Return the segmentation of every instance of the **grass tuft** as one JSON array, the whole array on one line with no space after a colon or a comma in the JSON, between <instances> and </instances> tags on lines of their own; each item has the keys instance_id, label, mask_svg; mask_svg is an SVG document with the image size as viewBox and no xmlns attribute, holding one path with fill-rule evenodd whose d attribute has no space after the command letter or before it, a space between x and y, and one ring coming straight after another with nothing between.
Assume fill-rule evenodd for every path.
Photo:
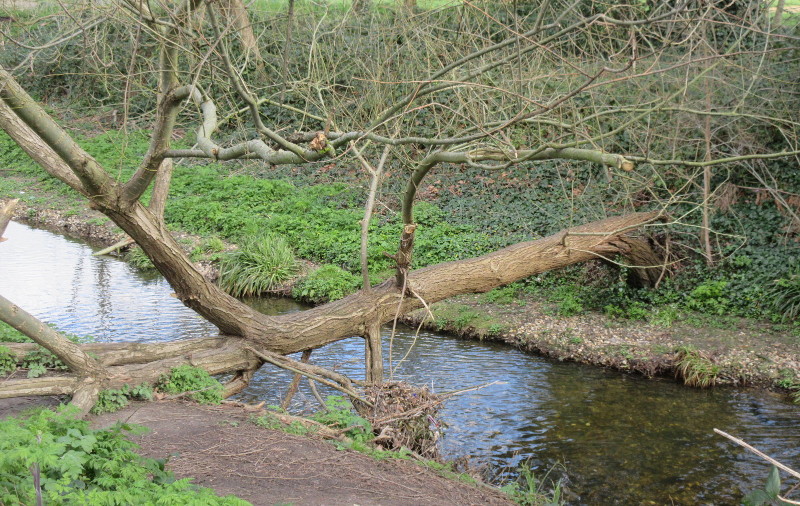
<instances>
[{"instance_id":1,"label":"grass tuft","mask_svg":"<svg viewBox=\"0 0 800 506\"><path fill-rule=\"evenodd\" d=\"M774 308L784 321L796 321L800 315L800 274L796 274L788 277L776 280L773 284L771 292Z\"/></svg>"},{"instance_id":2,"label":"grass tuft","mask_svg":"<svg viewBox=\"0 0 800 506\"><path fill-rule=\"evenodd\" d=\"M220 275L219 286L235 297L257 295L275 289L298 272L299 267L294 255L286 240L282 237L274 235L264 235L256 237L248 237L240 245L239 249L225 254L220 261Z\"/></svg>"},{"instance_id":3,"label":"grass tuft","mask_svg":"<svg viewBox=\"0 0 800 506\"><path fill-rule=\"evenodd\" d=\"M675 354L676 376L683 379L684 384L695 387L704 388L715 385L719 372L719 366L715 365L709 358L691 346L682 346L677 349Z\"/></svg>"},{"instance_id":4,"label":"grass tuft","mask_svg":"<svg viewBox=\"0 0 800 506\"><path fill-rule=\"evenodd\" d=\"M150 271L155 270L155 267L150 259L146 254L142 248L138 246L133 246L125 255L125 260L132 266L141 271Z\"/></svg>"}]
</instances>

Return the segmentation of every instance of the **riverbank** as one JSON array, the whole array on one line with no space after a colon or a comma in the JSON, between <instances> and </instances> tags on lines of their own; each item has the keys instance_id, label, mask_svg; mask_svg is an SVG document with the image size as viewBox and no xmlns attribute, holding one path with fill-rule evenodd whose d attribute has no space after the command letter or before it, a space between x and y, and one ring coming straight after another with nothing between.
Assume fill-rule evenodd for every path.
<instances>
[{"instance_id":1,"label":"riverbank","mask_svg":"<svg viewBox=\"0 0 800 506\"><path fill-rule=\"evenodd\" d=\"M514 503L498 489L451 472L429 468L423 463L389 457L378 459L356 451L339 448L314 435L297 435L256 425L253 420L264 411L230 403L217 406L203 406L192 402L171 400L134 403L119 411L89 417L89 421L94 429L112 428L117 423L142 425L148 430L128 433L128 438L140 447L135 451L142 456L165 461L167 469L179 479L190 478L193 484L213 489L219 496L232 495L256 505L292 504L299 505L340 504L422 505L461 504L509 505ZM56 397L0 399L0 421L30 407L40 406L55 408L60 400Z\"/></svg>"},{"instance_id":2,"label":"riverbank","mask_svg":"<svg viewBox=\"0 0 800 506\"><path fill-rule=\"evenodd\" d=\"M794 389L781 384L782 379L800 377L800 335L778 331L767 323L737 318L695 318L706 325L698 326L682 321L663 326L638 320L615 319L599 313L591 313L568 317L556 315L556 305L522 295L505 304L487 302L483 295L466 295L432 305L433 321L424 309L410 314L403 319L409 324L431 330L444 331L463 338L499 341L527 351L559 360L600 366L647 376L670 376L692 385L692 372L703 375L714 385L785 389L791 393ZM688 364L688 370L681 371L682 364Z\"/></svg>"},{"instance_id":3,"label":"riverbank","mask_svg":"<svg viewBox=\"0 0 800 506\"><path fill-rule=\"evenodd\" d=\"M432 305L433 321L425 310L420 310L404 317L406 323L471 339L488 339L506 343L528 352L540 354L551 358L600 366L643 375L675 377L692 386L724 385L781 389L797 400L800 393L800 335L796 327L734 317L712 316L675 310L673 314L647 321L615 318L597 312L566 316L559 315L559 304L543 301L534 295L518 291L501 294L466 295ZM124 234L105 217L68 193L50 191L38 180L14 175L16 180L21 200L15 216L21 221L86 240L97 246L108 246L124 238ZM189 253L201 242L202 238L177 231L179 241ZM208 260L198 260L197 265L211 280L216 276L215 266ZM291 287L284 287L282 293L291 294Z\"/></svg>"}]
</instances>

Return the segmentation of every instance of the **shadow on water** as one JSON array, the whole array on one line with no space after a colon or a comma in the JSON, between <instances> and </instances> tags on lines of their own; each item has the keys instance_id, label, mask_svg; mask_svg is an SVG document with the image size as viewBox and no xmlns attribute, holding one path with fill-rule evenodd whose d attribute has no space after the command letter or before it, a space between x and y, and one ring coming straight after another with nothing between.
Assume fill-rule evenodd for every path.
<instances>
[{"instance_id":1,"label":"shadow on water","mask_svg":"<svg viewBox=\"0 0 800 506\"><path fill-rule=\"evenodd\" d=\"M451 458L469 454L472 465L484 466L498 477L509 477L520 463L528 461L539 475L562 462L572 504L738 504L744 492L761 486L769 469L764 463L711 432L714 427L733 433L791 466L800 467L800 410L768 394L728 389L699 390L686 388L667 380L647 380L597 368L545 360L499 344L464 341L425 332L415 336L413 329L401 326L392 340L388 326L383 333L387 369L395 378L425 385L440 393L491 383L489 387L457 395L446 402L441 414L448 426L442 441L442 452ZM179 339L214 334L217 330L170 296L171 289L161 277L144 276L117 259L91 257L91 248L54 234L12 223L5 235L11 239L0 248L0 292L30 312L68 332L92 335L103 341L146 341ZM357 377L363 377L363 339L351 338L315 350L311 362ZM291 375L267 364L241 397L279 405ZM287 299L254 299L247 302L266 314L280 314L302 310L303 306ZM291 410L308 413L320 408L304 381Z\"/></svg>"}]
</instances>

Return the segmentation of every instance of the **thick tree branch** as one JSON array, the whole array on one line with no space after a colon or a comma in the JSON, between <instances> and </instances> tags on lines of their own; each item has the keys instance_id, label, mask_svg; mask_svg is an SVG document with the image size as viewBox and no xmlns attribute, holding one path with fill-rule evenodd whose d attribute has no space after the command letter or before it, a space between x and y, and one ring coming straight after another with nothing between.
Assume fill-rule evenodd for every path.
<instances>
[{"instance_id":1,"label":"thick tree branch","mask_svg":"<svg viewBox=\"0 0 800 506\"><path fill-rule=\"evenodd\" d=\"M20 119L4 101L0 99L0 127L41 166L49 173L83 195L89 196L82 183L75 175L70 168L50 146L44 143L35 131Z\"/></svg>"},{"instance_id":2,"label":"thick tree branch","mask_svg":"<svg viewBox=\"0 0 800 506\"><path fill-rule=\"evenodd\" d=\"M116 193L115 183L97 162L87 153L25 92L5 69L0 65L0 98L12 112L22 120L69 168L81 182L80 191L91 198L100 196L108 197ZM44 166L49 173L76 189L74 177L66 176L61 165L57 163ZM14 138L19 137L20 133L14 133Z\"/></svg>"},{"instance_id":3,"label":"thick tree branch","mask_svg":"<svg viewBox=\"0 0 800 506\"><path fill-rule=\"evenodd\" d=\"M40 345L51 351L75 373L80 376L91 376L97 378L105 378L106 372L103 367L99 365L97 361L86 354L79 346L20 308L4 297L0 296L0 319L32 339Z\"/></svg>"}]
</instances>

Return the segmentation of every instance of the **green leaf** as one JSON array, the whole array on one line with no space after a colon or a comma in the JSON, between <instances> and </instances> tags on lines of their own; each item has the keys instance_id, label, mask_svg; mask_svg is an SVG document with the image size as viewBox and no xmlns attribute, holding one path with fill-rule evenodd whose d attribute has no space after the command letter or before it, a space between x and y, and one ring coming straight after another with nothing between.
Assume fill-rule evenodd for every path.
<instances>
[{"instance_id":1,"label":"green leaf","mask_svg":"<svg viewBox=\"0 0 800 506\"><path fill-rule=\"evenodd\" d=\"M762 506L762 505L770 502L771 498L764 490L754 490L748 494L743 498L743 502L744 506Z\"/></svg>"},{"instance_id":2,"label":"green leaf","mask_svg":"<svg viewBox=\"0 0 800 506\"><path fill-rule=\"evenodd\" d=\"M771 499L775 499L780 492L780 476L777 467L773 466L770 471L767 479L767 483L765 489L766 492Z\"/></svg>"}]
</instances>

